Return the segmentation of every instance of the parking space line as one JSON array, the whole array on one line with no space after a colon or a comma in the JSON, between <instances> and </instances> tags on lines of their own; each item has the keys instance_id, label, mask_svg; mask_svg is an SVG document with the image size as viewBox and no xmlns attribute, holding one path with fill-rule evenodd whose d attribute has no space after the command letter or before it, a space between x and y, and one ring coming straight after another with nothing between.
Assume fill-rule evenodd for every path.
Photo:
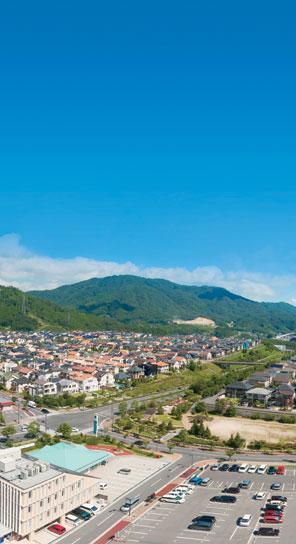
<instances>
[{"instance_id":1,"label":"parking space line","mask_svg":"<svg viewBox=\"0 0 296 544\"><path fill-rule=\"evenodd\" d=\"M225 513L221 512L217 511L219 512L213 511L211 509L211 514L226 516L229 516L230 513L226 513L225 511ZM201 511L198 513L205 515L208 513L208 508L207 510ZM221 521L223 521L222 519Z\"/></svg>"},{"instance_id":2,"label":"parking space line","mask_svg":"<svg viewBox=\"0 0 296 544\"><path fill-rule=\"evenodd\" d=\"M208 539L202 538L198 538L182 536L178 536L175 538L180 539L190 540L206 542L210 542L210 540Z\"/></svg>"},{"instance_id":3,"label":"parking space line","mask_svg":"<svg viewBox=\"0 0 296 544\"><path fill-rule=\"evenodd\" d=\"M149 533L145 532L131 530L130 533L135 534L146 535Z\"/></svg>"},{"instance_id":4,"label":"parking space line","mask_svg":"<svg viewBox=\"0 0 296 544\"><path fill-rule=\"evenodd\" d=\"M229 539L231 541L238 529L238 526L236 527L235 528Z\"/></svg>"}]
</instances>

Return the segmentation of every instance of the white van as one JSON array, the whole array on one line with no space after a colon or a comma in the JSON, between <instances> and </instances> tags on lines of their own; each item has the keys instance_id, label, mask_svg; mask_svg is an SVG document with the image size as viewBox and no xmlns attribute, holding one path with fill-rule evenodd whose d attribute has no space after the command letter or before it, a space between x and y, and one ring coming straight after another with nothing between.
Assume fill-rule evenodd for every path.
<instances>
[{"instance_id":1,"label":"white van","mask_svg":"<svg viewBox=\"0 0 296 544\"><path fill-rule=\"evenodd\" d=\"M99 510L98 506L94 505L96 504L84 503L86 504L82 504L80 508L81 508L86 511L90 513L91 515L95 515Z\"/></svg>"},{"instance_id":2,"label":"white van","mask_svg":"<svg viewBox=\"0 0 296 544\"><path fill-rule=\"evenodd\" d=\"M28 400L28 406L32 408L36 408L36 403L35 402L30 400L29 402Z\"/></svg>"},{"instance_id":3,"label":"white van","mask_svg":"<svg viewBox=\"0 0 296 544\"><path fill-rule=\"evenodd\" d=\"M239 466L238 472L243 473L247 472L249 467L249 465L247 464L242 464L241 466L240 464L240 468Z\"/></svg>"},{"instance_id":4,"label":"white van","mask_svg":"<svg viewBox=\"0 0 296 544\"><path fill-rule=\"evenodd\" d=\"M266 472L267 468L267 466L265 465L260 465L257 470L257 473L260 474L264 474Z\"/></svg>"},{"instance_id":5,"label":"white van","mask_svg":"<svg viewBox=\"0 0 296 544\"><path fill-rule=\"evenodd\" d=\"M177 497L175 498L183 497L187 494L186 493L185 491L178 490L180 491L176 490L173 490L166 494L172 497Z\"/></svg>"},{"instance_id":6,"label":"white van","mask_svg":"<svg viewBox=\"0 0 296 544\"><path fill-rule=\"evenodd\" d=\"M185 500L184 496L172 496L169 494L167 495L165 495L159 499L161 500L159 501L164 502L177 504L181 504L185 502Z\"/></svg>"},{"instance_id":7,"label":"white van","mask_svg":"<svg viewBox=\"0 0 296 544\"><path fill-rule=\"evenodd\" d=\"M67 522L71 523L69 524L77 525L82 522L82 520L76 516L72 514L67 514L65 518Z\"/></svg>"}]
</instances>

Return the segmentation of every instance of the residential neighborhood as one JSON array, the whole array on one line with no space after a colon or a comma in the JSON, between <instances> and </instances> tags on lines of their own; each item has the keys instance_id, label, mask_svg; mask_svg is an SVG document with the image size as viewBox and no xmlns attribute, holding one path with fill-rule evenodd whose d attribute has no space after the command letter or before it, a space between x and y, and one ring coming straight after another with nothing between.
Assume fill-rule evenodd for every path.
<instances>
[{"instance_id":1,"label":"residential neighborhood","mask_svg":"<svg viewBox=\"0 0 296 544\"><path fill-rule=\"evenodd\" d=\"M216 337L198 334L157 337L147 334L123 332L96 332L92 333L70 332L9 332L0 333L0 383L3 388L16 396L26 394L32 397L53 396L78 393L91 394L102 389L124 388L129 382L171 372L178 372L185 368L193 361L209 361L248 348L258 342L247 338L232 337L221 339ZM285 385L284 379L279 385Z\"/></svg>"},{"instance_id":2,"label":"residential neighborhood","mask_svg":"<svg viewBox=\"0 0 296 544\"><path fill-rule=\"evenodd\" d=\"M244 406L272 407L284 409L291 409L294 407L296 395L296 357L291 357L290 361L283 361L272 364L267 368L259 372L255 372L246 380L232 383L226 386L225 391L225 397L238 399L239 403Z\"/></svg>"}]
</instances>

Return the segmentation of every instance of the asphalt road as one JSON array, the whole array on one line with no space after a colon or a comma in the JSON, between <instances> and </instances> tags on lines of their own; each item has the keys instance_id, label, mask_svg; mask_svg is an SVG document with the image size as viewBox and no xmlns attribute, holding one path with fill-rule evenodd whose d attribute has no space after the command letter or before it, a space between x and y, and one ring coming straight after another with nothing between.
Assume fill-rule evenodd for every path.
<instances>
[{"instance_id":1,"label":"asphalt road","mask_svg":"<svg viewBox=\"0 0 296 544\"><path fill-rule=\"evenodd\" d=\"M93 419L96 414L99 416L99 423L101 423L104 419L113 417L113 416L118 410L119 402L115 402L104 406L92 409L78 409L67 411L52 412L48 414L46 418L44 414L39 410L31 410L36 414L36 418L42 423L45 424L45 419L47 419L47 429L54 431L58 427L60 423L67 422L74 427L78 428L82 432L90 431L93 426ZM155 399L165 397L169 397L186 389L184 387L161 393L157 393L149 395L136 397L129 399L125 399L129 406L135 401L144 402Z\"/></svg>"}]
</instances>

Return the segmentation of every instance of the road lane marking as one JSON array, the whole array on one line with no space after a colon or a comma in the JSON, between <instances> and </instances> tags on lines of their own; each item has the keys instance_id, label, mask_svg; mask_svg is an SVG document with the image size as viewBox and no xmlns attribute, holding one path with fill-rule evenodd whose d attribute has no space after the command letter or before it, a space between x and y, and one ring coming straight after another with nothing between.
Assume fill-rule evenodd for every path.
<instances>
[{"instance_id":1,"label":"road lane marking","mask_svg":"<svg viewBox=\"0 0 296 544\"><path fill-rule=\"evenodd\" d=\"M116 513L114 512L110 514L108 514L110 515L105 518L104 519L104 520L97 524L97 527L103 524L104 523L111 517Z\"/></svg>"}]
</instances>

